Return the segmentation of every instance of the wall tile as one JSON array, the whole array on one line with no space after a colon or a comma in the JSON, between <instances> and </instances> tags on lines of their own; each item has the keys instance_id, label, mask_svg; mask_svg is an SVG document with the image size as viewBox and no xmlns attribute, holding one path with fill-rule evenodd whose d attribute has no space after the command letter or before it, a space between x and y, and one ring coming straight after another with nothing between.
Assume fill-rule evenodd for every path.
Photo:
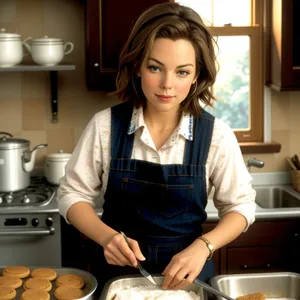
<instances>
[{"instance_id":1,"label":"wall tile","mask_svg":"<svg viewBox=\"0 0 300 300\"><path fill-rule=\"evenodd\" d=\"M22 74L12 72L8 73L4 72L0 72L0 131L13 132L22 130L22 111L21 90L21 86Z\"/></svg>"},{"instance_id":2,"label":"wall tile","mask_svg":"<svg viewBox=\"0 0 300 300\"><path fill-rule=\"evenodd\" d=\"M75 146L74 137L74 128L60 128L62 129L54 130L46 130L46 135L48 146L48 150L47 148L48 153L52 153L56 152L61 149L65 152L70 154L73 150Z\"/></svg>"},{"instance_id":3,"label":"wall tile","mask_svg":"<svg viewBox=\"0 0 300 300\"><path fill-rule=\"evenodd\" d=\"M273 130L288 130L289 128L290 111L290 93L286 92L281 93L276 91L272 91L272 113L271 117L272 127Z\"/></svg>"},{"instance_id":4,"label":"wall tile","mask_svg":"<svg viewBox=\"0 0 300 300\"><path fill-rule=\"evenodd\" d=\"M16 0L1 0L0 19L0 25L2 26L4 25L4 23L10 24L14 22L15 22L17 14L17 5ZM0 27L0 28L4 28L8 29L5 31L10 32L16 32L9 26L4 26L4 27ZM9 31L9 30L13 30L14 31Z\"/></svg>"},{"instance_id":5,"label":"wall tile","mask_svg":"<svg viewBox=\"0 0 300 300\"><path fill-rule=\"evenodd\" d=\"M44 130L45 126L45 110L44 99L23 99L23 129L26 130Z\"/></svg>"}]
</instances>

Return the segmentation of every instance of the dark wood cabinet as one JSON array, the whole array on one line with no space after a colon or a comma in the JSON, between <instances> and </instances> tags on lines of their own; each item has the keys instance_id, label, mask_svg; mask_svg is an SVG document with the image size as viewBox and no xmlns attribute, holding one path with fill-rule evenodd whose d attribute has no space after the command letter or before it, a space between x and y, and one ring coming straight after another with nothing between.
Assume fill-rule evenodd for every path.
<instances>
[{"instance_id":1,"label":"dark wood cabinet","mask_svg":"<svg viewBox=\"0 0 300 300\"><path fill-rule=\"evenodd\" d=\"M117 72L120 51L128 37L131 29L138 16L145 10L151 6L163 2L169 2L166 0L104 0L86 0L86 60L86 85L89 90L101 90L112 91L115 87L115 80Z\"/></svg>"},{"instance_id":2,"label":"dark wood cabinet","mask_svg":"<svg viewBox=\"0 0 300 300\"><path fill-rule=\"evenodd\" d=\"M266 68L266 84L272 88L279 91L292 90L300 90L300 43L299 39L300 33L300 20L299 16L300 10L300 0L266 0L266 23L265 32L266 42L265 46L266 50L265 54Z\"/></svg>"},{"instance_id":3,"label":"dark wood cabinet","mask_svg":"<svg viewBox=\"0 0 300 300\"><path fill-rule=\"evenodd\" d=\"M257 222L251 225L247 232L241 234L237 239L220 250L221 262L220 270L221 274L254 273L291 271L289 272L300 272L300 259L299 255L300 247L300 220L274 220L276 221Z\"/></svg>"},{"instance_id":4,"label":"dark wood cabinet","mask_svg":"<svg viewBox=\"0 0 300 300\"><path fill-rule=\"evenodd\" d=\"M226 274L254 273L273 272L293 272L300 273L300 219L291 219L289 220L258 221L250 226L248 230L231 243L220 249L215 252L213 258L215 265L217 275ZM69 267L78 268L90 271L97 260L99 255L98 248L100 247L94 242L78 232L73 226L69 225L68 226L62 218L62 247L63 253L62 258L64 267ZM203 231L207 232L213 229L217 223L213 222L203 224Z\"/></svg>"}]
</instances>

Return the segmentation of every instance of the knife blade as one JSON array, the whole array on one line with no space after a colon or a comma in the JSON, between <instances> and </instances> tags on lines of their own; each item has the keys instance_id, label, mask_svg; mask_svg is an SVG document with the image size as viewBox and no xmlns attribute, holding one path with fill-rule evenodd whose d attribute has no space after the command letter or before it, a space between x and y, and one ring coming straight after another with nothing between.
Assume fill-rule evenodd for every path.
<instances>
[{"instance_id":1,"label":"knife blade","mask_svg":"<svg viewBox=\"0 0 300 300\"><path fill-rule=\"evenodd\" d=\"M156 285L156 284L153 278L150 274L150 273L147 272L138 260L137 261L137 265L141 274L147 279L154 285ZM122 232L120 232L123 237L125 240L130 249L132 250L132 247L131 247L127 238L127 237L124 232L120 231Z\"/></svg>"}]
</instances>

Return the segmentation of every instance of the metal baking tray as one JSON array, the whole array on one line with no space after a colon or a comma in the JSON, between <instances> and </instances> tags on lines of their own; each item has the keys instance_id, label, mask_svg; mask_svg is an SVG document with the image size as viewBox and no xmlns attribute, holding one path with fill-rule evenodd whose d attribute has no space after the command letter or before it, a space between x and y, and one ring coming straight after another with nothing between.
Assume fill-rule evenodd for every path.
<instances>
[{"instance_id":1,"label":"metal baking tray","mask_svg":"<svg viewBox=\"0 0 300 300\"><path fill-rule=\"evenodd\" d=\"M223 275L214 276L210 281L211 286L223 292L231 297L235 299L239 296L246 295L251 293L262 292L265 294L266 298L287 298L300 300L300 274L296 273L288 272L278 272L276 273L261 273L245 274ZM223 298L218 296L218 300L223 300Z\"/></svg>"},{"instance_id":2,"label":"metal baking tray","mask_svg":"<svg viewBox=\"0 0 300 300\"><path fill-rule=\"evenodd\" d=\"M139 286L142 285L147 286L151 285L147 279L141 275L131 275L129 276L124 276L116 277L108 281L105 285L103 289L99 300L112 300L115 294L119 291L126 288ZM202 288L195 284L191 284L187 287L183 289L187 291L192 291L199 295L201 300L207 300L207 295L206 291L202 289ZM152 275L153 278L157 285L160 286L162 285L164 278L163 276L158 276Z\"/></svg>"},{"instance_id":3,"label":"metal baking tray","mask_svg":"<svg viewBox=\"0 0 300 300\"><path fill-rule=\"evenodd\" d=\"M46 267L42 266L33 267L27 266L30 270L31 271L37 268L50 268L54 269L57 273L57 277L58 276L66 274L72 274L77 275L83 278L85 282L85 286L82 289L85 295L84 297L80 298L80 300L84 300L93 299L92 295L95 291L97 287L97 281L95 277L91 274L88 272L79 269L71 268L55 268L44 266ZM49 291L50 296L50 300L57 300L54 296L54 291L56 287L55 280L51 281L52 285L52 288L50 292ZM18 300L21 299L21 295L24 290L23 287L23 283L22 286L17 289L16 288L17 293L16 297L14 299ZM0 269L0 273L2 277L2 272L4 267L2 266ZM22 279L24 283L29 277L30 279L30 274L28 277Z\"/></svg>"}]
</instances>

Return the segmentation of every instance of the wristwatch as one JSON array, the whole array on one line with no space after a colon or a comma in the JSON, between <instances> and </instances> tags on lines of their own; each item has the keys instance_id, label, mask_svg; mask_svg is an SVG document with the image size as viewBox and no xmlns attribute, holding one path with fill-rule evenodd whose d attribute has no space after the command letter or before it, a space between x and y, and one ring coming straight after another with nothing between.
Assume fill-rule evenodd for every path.
<instances>
[{"instance_id":1,"label":"wristwatch","mask_svg":"<svg viewBox=\"0 0 300 300\"><path fill-rule=\"evenodd\" d=\"M209 251L209 257L208 255L207 260L210 260L212 257L214 252L214 248L210 241L205 238L201 236L202 237L198 237L198 239L202 240L206 245Z\"/></svg>"}]
</instances>

